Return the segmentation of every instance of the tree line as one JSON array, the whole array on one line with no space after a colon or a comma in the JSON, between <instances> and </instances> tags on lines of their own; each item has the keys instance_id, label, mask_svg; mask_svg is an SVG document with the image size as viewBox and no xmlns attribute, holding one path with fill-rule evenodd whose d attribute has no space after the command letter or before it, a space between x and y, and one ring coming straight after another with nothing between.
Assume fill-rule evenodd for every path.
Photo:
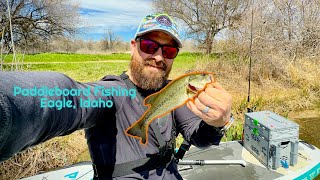
<instances>
[{"instance_id":1,"label":"tree line","mask_svg":"<svg viewBox=\"0 0 320 180\"><path fill-rule=\"evenodd\" d=\"M247 53L251 39L253 43L253 53L260 54L279 54L294 59L298 56L312 56L319 55L320 45L320 0L153 0L154 11L161 12L165 12L174 17L177 22L181 25L180 29L184 29L186 34L186 38L192 39L195 45L199 50L209 54L217 50L217 47L226 44L222 50L237 53ZM80 33L77 28L79 20L79 5L70 0L63 1L61 0L8 0L0 0L0 21L1 27L0 31L1 47L9 52L12 48L8 10L10 10L14 42L20 49L24 49L28 52L33 51L44 51L49 50L57 39L67 42L65 46L65 51L74 51L76 44L72 44L75 35ZM88 41L87 45L99 46L100 50L113 50L120 46L126 49L125 44L111 29L106 29L104 38L97 42L92 42Z\"/></svg>"},{"instance_id":2,"label":"tree line","mask_svg":"<svg viewBox=\"0 0 320 180\"><path fill-rule=\"evenodd\" d=\"M188 28L187 35L195 40L200 48L204 48L206 53L211 53L215 44L213 44L215 38L219 32L223 40L227 41L235 47L244 46L248 47L251 33L251 23L253 26L252 30L253 37L252 39L256 52L267 53L276 53L285 55L294 58L298 55L319 55L320 45L320 0L227 0L154 0L154 6L158 11L170 13Z\"/></svg>"},{"instance_id":3,"label":"tree line","mask_svg":"<svg viewBox=\"0 0 320 180\"><path fill-rule=\"evenodd\" d=\"M38 44L47 43L55 37L70 36L74 35L77 31L76 27L79 15L77 9L79 7L70 0L21 0L0 0L0 23L1 27L0 32L0 37L3 47L10 51L12 48L11 37L15 44L21 47L31 47ZM10 30L10 23L12 26L12 36Z\"/></svg>"}]
</instances>

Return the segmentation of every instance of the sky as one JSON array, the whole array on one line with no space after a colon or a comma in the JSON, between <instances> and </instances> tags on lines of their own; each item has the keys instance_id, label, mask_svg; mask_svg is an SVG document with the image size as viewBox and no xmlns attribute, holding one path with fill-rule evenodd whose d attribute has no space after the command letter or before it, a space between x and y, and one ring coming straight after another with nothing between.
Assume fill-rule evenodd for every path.
<instances>
[{"instance_id":1,"label":"sky","mask_svg":"<svg viewBox=\"0 0 320 180\"><path fill-rule=\"evenodd\" d=\"M152 0L72 0L79 4L80 23L78 27L81 32L82 32L80 38L84 40L91 40L95 41L102 40L106 35L107 29L111 29L116 35L120 37L122 41L129 42L133 38L140 23L143 17L154 12L152 5ZM180 35L180 39L187 39L186 32L186 27L182 27L185 26L177 21L176 21ZM223 33L218 33L215 38L218 39L223 39Z\"/></svg>"},{"instance_id":2,"label":"sky","mask_svg":"<svg viewBox=\"0 0 320 180\"><path fill-rule=\"evenodd\" d=\"M152 13L152 4L151 0L76 0L79 4L80 21L79 28L82 33L81 39L88 40L93 40L95 41L100 40L104 37L107 30L109 28L118 36L124 41L129 41L133 38L135 34L139 24L144 16Z\"/></svg>"}]
</instances>

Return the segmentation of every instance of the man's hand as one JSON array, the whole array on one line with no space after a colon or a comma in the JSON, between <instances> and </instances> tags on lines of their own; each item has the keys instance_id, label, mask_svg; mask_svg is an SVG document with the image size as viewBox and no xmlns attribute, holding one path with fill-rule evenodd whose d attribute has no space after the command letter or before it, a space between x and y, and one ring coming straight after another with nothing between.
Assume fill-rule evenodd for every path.
<instances>
[{"instance_id":1,"label":"man's hand","mask_svg":"<svg viewBox=\"0 0 320 180\"><path fill-rule=\"evenodd\" d=\"M222 127L230 120L231 112L232 98L230 94L217 82L215 82L208 85L207 85L206 89L199 94L194 100L195 101L189 101L187 104L188 108L194 113L201 118L208 124L212 126L218 127Z\"/></svg>"}]
</instances>

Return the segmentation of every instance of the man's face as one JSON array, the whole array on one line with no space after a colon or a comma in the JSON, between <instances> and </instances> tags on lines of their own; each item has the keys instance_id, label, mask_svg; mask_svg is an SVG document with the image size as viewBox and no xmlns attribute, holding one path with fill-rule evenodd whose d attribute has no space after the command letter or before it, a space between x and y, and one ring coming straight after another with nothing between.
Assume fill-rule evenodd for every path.
<instances>
[{"instance_id":1,"label":"man's face","mask_svg":"<svg viewBox=\"0 0 320 180\"><path fill-rule=\"evenodd\" d=\"M167 79L172 67L173 59L164 58L162 52L162 48L160 48L153 54L148 54L140 50L140 40L136 41L132 40L131 43L131 51L132 55L130 64L131 76L136 84L140 87L147 90L155 90L161 88L165 80ZM140 38L151 40L159 44L164 45L176 46L176 44L172 37L162 32L158 31L153 31L155 32L147 33Z\"/></svg>"}]
</instances>

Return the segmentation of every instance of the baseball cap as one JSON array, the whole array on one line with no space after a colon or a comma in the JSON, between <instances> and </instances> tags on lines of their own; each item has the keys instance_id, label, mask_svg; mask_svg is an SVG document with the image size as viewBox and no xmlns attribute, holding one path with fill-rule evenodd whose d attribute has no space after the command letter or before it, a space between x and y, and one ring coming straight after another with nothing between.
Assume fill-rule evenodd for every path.
<instances>
[{"instance_id":1,"label":"baseball cap","mask_svg":"<svg viewBox=\"0 0 320 180\"><path fill-rule=\"evenodd\" d=\"M168 14L162 13L155 13L157 14L153 14L145 16L140 24L134 37L134 39L144 34L154 31L161 31L171 36L178 44L179 48L183 47L182 46L182 45L178 32L176 25L172 19Z\"/></svg>"}]
</instances>

